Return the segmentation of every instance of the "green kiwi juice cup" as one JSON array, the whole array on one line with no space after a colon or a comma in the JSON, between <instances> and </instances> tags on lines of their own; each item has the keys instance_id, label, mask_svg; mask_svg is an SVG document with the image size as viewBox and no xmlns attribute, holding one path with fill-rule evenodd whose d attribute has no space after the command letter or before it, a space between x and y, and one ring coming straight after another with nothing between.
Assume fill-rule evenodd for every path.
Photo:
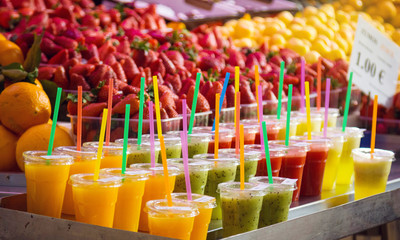
<instances>
[{"instance_id":1,"label":"green kiwi juice cup","mask_svg":"<svg viewBox=\"0 0 400 240\"><path fill-rule=\"evenodd\" d=\"M127 159L127 165L138 163L151 163L151 153L150 142L143 139L139 149L137 142L137 139L133 138L129 138L128 141L128 147L130 151L128 154ZM156 161L161 156L160 151L160 147L159 142L155 142L155 157ZM123 144L123 139L117 139L116 142L122 144Z\"/></svg>"},{"instance_id":2,"label":"green kiwi juice cup","mask_svg":"<svg viewBox=\"0 0 400 240\"><path fill-rule=\"evenodd\" d=\"M259 219L265 193L265 187L268 185L253 183L244 183L244 189L240 189L240 182L219 183L218 189L220 193L222 216L223 236L227 237L249 231L256 230L259 224Z\"/></svg>"},{"instance_id":3,"label":"green kiwi juice cup","mask_svg":"<svg viewBox=\"0 0 400 240\"><path fill-rule=\"evenodd\" d=\"M208 195L216 198L217 207L213 209L212 218L214 220L218 220L222 219L222 215L221 211L219 195L217 192L218 184L225 182L231 182L235 180L237 166L239 162L237 158L233 158L225 157L221 154L218 159L214 159L214 154L201 154L199 155L195 155L194 158L202 159L208 162L212 163L212 169L209 170L208 175L207 181L204 192L205 195Z\"/></svg>"},{"instance_id":4,"label":"green kiwi juice cup","mask_svg":"<svg viewBox=\"0 0 400 240\"><path fill-rule=\"evenodd\" d=\"M263 198L263 202L258 226L260 228L288 220L288 215L291 202L292 202L293 192L296 188L296 179L283 178L279 177L273 177L273 184L269 184L268 177L262 176L258 177L250 178L250 182L254 183L265 184L268 186L265 189L265 194Z\"/></svg>"},{"instance_id":5,"label":"green kiwi juice cup","mask_svg":"<svg viewBox=\"0 0 400 240\"><path fill-rule=\"evenodd\" d=\"M188 159L189 174L190 178L191 188L192 193L200 194L204 194L204 189L207 182L208 172L212 167L213 163L208 162L200 159ZM176 176L174 191L176 193L186 193L186 184L184 172L183 158L176 158L174 159L167 159L168 164L171 164L181 169L182 173Z\"/></svg>"},{"instance_id":6,"label":"green kiwi juice cup","mask_svg":"<svg viewBox=\"0 0 400 240\"><path fill-rule=\"evenodd\" d=\"M197 133L188 134L188 157L191 158L195 155L207 153L208 151L209 142L210 142L212 138L212 134L211 133L207 133L195 132ZM180 138L180 132L178 131L173 131L165 134L165 138L167 138L171 136L173 137Z\"/></svg>"},{"instance_id":7,"label":"green kiwi juice cup","mask_svg":"<svg viewBox=\"0 0 400 240\"><path fill-rule=\"evenodd\" d=\"M261 152L257 151L245 151L244 154L244 173L245 171L244 181L247 182L250 178L255 176L256 175L258 163L261 159ZM236 154L236 149L230 148L232 149L221 149L219 150L219 154L224 154L222 155L231 158L237 158L239 162L240 160L240 154ZM240 181L240 165L238 165L237 168L236 174L235 181Z\"/></svg>"},{"instance_id":8,"label":"green kiwi juice cup","mask_svg":"<svg viewBox=\"0 0 400 240\"><path fill-rule=\"evenodd\" d=\"M220 126L219 131L219 149L227 148L231 148L232 144L233 138L235 135L235 130ZM193 133L203 133L210 134L211 138L209 142L208 149L208 153L214 153L214 149L215 141L214 142L215 133L216 132L212 131L212 127L196 127L194 128L193 129Z\"/></svg>"}]
</instances>

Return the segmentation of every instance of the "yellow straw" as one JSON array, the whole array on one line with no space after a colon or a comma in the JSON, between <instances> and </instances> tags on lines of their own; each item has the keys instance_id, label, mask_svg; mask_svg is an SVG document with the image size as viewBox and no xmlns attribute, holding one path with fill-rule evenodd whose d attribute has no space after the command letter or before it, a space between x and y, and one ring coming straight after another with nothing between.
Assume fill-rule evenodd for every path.
<instances>
[{"instance_id":1,"label":"yellow straw","mask_svg":"<svg viewBox=\"0 0 400 240\"><path fill-rule=\"evenodd\" d=\"M306 80L305 85L306 100L306 104L307 122L307 136L308 140L311 140L311 124L310 107L309 89L309 82L307 81Z\"/></svg>"},{"instance_id":2,"label":"yellow straw","mask_svg":"<svg viewBox=\"0 0 400 240\"><path fill-rule=\"evenodd\" d=\"M102 155L103 146L105 135L106 122L107 122L108 109L103 109L103 113L101 125L99 141L98 146L97 157L96 166L95 164L94 178L93 176L94 181L97 181L99 177L99 173Z\"/></svg>"},{"instance_id":3,"label":"yellow straw","mask_svg":"<svg viewBox=\"0 0 400 240\"><path fill-rule=\"evenodd\" d=\"M245 173L244 166L244 128L242 123L240 126L240 189L243 190L244 190L244 177Z\"/></svg>"},{"instance_id":4,"label":"yellow straw","mask_svg":"<svg viewBox=\"0 0 400 240\"><path fill-rule=\"evenodd\" d=\"M219 109L220 94L218 93L216 94L215 103L215 110L216 108L215 115L215 127L214 148L214 158L217 159L218 159L219 134L219 111L216 109ZM215 164L216 166L216 161Z\"/></svg>"},{"instance_id":5,"label":"yellow straw","mask_svg":"<svg viewBox=\"0 0 400 240\"><path fill-rule=\"evenodd\" d=\"M157 76L153 76L153 87L154 91L155 107L156 115L157 127L157 131L159 139L161 139L162 133L161 123L160 112L160 107L159 98L158 87ZM149 123L152 124L154 123Z\"/></svg>"},{"instance_id":6,"label":"yellow straw","mask_svg":"<svg viewBox=\"0 0 400 240\"><path fill-rule=\"evenodd\" d=\"M237 104L237 100L236 93L239 92L239 88L240 72L240 68L237 66L235 66L235 95L234 102L235 112L236 113ZM234 115L234 125L236 128L236 115L235 113Z\"/></svg>"},{"instance_id":7,"label":"yellow straw","mask_svg":"<svg viewBox=\"0 0 400 240\"><path fill-rule=\"evenodd\" d=\"M260 122L260 117L259 110L258 112L260 106L259 105L258 96L259 94L258 90L259 82L259 70L258 65L255 65L255 84L257 105L257 116L259 124Z\"/></svg>"},{"instance_id":8,"label":"yellow straw","mask_svg":"<svg viewBox=\"0 0 400 240\"><path fill-rule=\"evenodd\" d=\"M374 148L375 150L376 132L377 117L378 103L378 97L376 94L374 98L373 111L372 125L371 134L371 141L370 145L371 151L371 158L373 158Z\"/></svg>"},{"instance_id":9,"label":"yellow straw","mask_svg":"<svg viewBox=\"0 0 400 240\"><path fill-rule=\"evenodd\" d=\"M168 204L168 206L172 206L171 192L170 189L169 178L167 162L166 152L164 140L163 136L160 136L160 140L161 152L163 168L164 176L164 180Z\"/></svg>"}]
</instances>

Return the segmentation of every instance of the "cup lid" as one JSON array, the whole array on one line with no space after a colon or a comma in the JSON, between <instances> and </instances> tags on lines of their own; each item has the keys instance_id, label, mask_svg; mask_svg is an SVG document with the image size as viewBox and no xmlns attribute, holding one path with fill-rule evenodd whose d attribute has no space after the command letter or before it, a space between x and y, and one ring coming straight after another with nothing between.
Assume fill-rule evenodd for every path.
<instances>
[{"instance_id":1,"label":"cup lid","mask_svg":"<svg viewBox=\"0 0 400 240\"><path fill-rule=\"evenodd\" d=\"M289 139L289 146L286 146L285 144L285 140L273 140L268 142L273 145L278 145L287 147L287 151L295 150L299 151L306 152L310 150L310 143L302 142L297 141Z\"/></svg>"},{"instance_id":2,"label":"cup lid","mask_svg":"<svg viewBox=\"0 0 400 240\"><path fill-rule=\"evenodd\" d=\"M97 158L97 152L92 148L81 148L81 150L79 152L76 148L76 146L61 146L54 149L55 152L60 152L60 153L69 155L75 158L79 158L79 160L84 161L89 161L96 160Z\"/></svg>"},{"instance_id":3,"label":"cup lid","mask_svg":"<svg viewBox=\"0 0 400 240\"><path fill-rule=\"evenodd\" d=\"M243 127L245 134L248 133L255 133L259 132L259 125L249 124L243 124ZM235 126L234 123L220 123L220 125L221 127L230 129L235 130Z\"/></svg>"},{"instance_id":4,"label":"cup lid","mask_svg":"<svg viewBox=\"0 0 400 240\"><path fill-rule=\"evenodd\" d=\"M219 131L220 136L230 137L234 137L235 135L235 130L220 126ZM192 132L195 133L207 133L212 135L213 137L215 132L216 131L212 131L212 127L194 127Z\"/></svg>"},{"instance_id":5,"label":"cup lid","mask_svg":"<svg viewBox=\"0 0 400 240\"><path fill-rule=\"evenodd\" d=\"M386 150L378 149L374 149L374 153L371 154L371 148L357 148L352 150L352 155L355 156L362 158L366 161L393 161L395 160L394 156L394 152ZM371 157L372 154L372 159Z\"/></svg>"},{"instance_id":6,"label":"cup lid","mask_svg":"<svg viewBox=\"0 0 400 240\"><path fill-rule=\"evenodd\" d=\"M280 123L283 127L286 126L286 114L282 112L280 120L279 118L278 120L276 115L263 115L263 120L265 120L267 122L276 122ZM297 116L291 116L290 120L290 124L293 125L297 125L299 124L301 119Z\"/></svg>"},{"instance_id":7,"label":"cup lid","mask_svg":"<svg viewBox=\"0 0 400 240\"><path fill-rule=\"evenodd\" d=\"M226 157L224 156L217 159L214 158L214 154L208 153L204 153L206 154L198 154L193 156L193 158L201 159L210 162L215 162L215 161L220 163L224 162L229 163L233 163L237 165L239 164L239 160L236 158L231 157L233 156L228 156Z\"/></svg>"},{"instance_id":8,"label":"cup lid","mask_svg":"<svg viewBox=\"0 0 400 240\"><path fill-rule=\"evenodd\" d=\"M320 115L324 118L325 111L325 107L321 107L319 111L317 108L318 107L311 107L310 109L312 113L317 113L322 114ZM336 116L336 117L340 115L339 113L339 109L337 108L328 108L328 115L332 116Z\"/></svg>"},{"instance_id":9,"label":"cup lid","mask_svg":"<svg viewBox=\"0 0 400 240\"><path fill-rule=\"evenodd\" d=\"M285 146L275 145L269 145L269 153L271 157L281 157L285 155L285 150L286 150ZM262 150L260 145L256 144L252 144L254 145L245 145L244 148L245 150L254 151L259 151L263 156L265 155L265 151Z\"/></svg>"},{"instance_id":10,"label":"cup lid","mask_svg":"<svg viewBox=\"0 0 400 240\"><path fill-rule=\"evenodd\" d=\"M199 171L200 170L208 170L212 169L212 163L207 161L204 161L204 159L199 159L189 158L188 161L189 170ZM183 158L173 158L171 159L167 159L167 162L174 165L178 167L183 171Z\"/></svg>"},{"instance_id":11,"label":"cup lid","mask_svg":"<svg viewBox=\"0 0 400 240\"><path fill-rule=\"evenodd\" d=\"M355 127L346 127L344 133L345 133L347 137L360 137L360 138L364 136L364 131L366 130L361 128ZM328 132L343 133L342 128L343 127L328 127Z\"/></svg>"},{"instance_id":12,"label":"cup lid","mask_svg":"<svg viewBox=\"0 0 400 240\"><path fill-rule=\"evenodd\" d=\"M136 163L130 165L130 168L134 169L138 169L150 171L152 174L150 175L163 175L164 173L164 169L162 164L156 163L154 167L151 166L151 163ZM169 176L172 176L180 174L182 171L180 168L174 165L168 165L168 172Z\"/></svg>"},{"instance_id":13,"label":"cup lid","mask_svg":"<svg viewBox=\"0 0 400 240\"><path fill-rule=\"evenodd\" d=\"M273 184L269 184L269 180L268 176L256 176L258 177L253 177L249 179L249 182L262 184L266 184L268 187L271 186L275 189L289 190L293 190L292 191L297 189L297 184L296 186L297 179L293 179L280 177L272 177L273 181ZM267 191L269 191L272 189L268 189L267 187Z\"/></svg>"},{"instance_id":14,"label":"cup lid","mask_svg":"<svg viewBox=\"0 0 400 240\"><path fill-rule=\"evenodd\" d=\"M168 206L168 204L167 199L161 199L157 200L152 200L147 202L144 211L148 213L149 215L154 216L172 216L170 217L177 215L183 218L184 217L194 217L198 215L199 213L198 208L192 203L190 201L174 199L172 201L172 206Z\"/></svg>"},{"instance_id":15,"label":"cup lid","mask_svg":"<svg viewBox=\"0 0 400 240\"><path fill-rule=\"evenodd\" d=\"M78 185L82 185L89 186L94 185L106 187L118 187L120 186L122 182L122 178L118 176L111 175L105 174L99 174L99 178L96 182L93 178L94 174L92 173L84 173L82 174L75 174L70 176L70 178L69 183L73 185L73 186Z\"/></svg>"},{"instance_id":16,"label":"cup lid","mask_svg":"<svg viewBox=\"0 0 400 240\"><path fill-rule=\"evenodd\" d=\"M264 196L265 194L265 190L267 186L266 184L253 183L247 182L244 183L244 189L242 190L240 186L242 184L239 182L226 182L218 184L218 187L217 192L222 193L239 193L237 194L245 193L249 194L253 196Z\"/></svg>"},{"instance_id":17,"label":"cup lid","mask_svg":"<svg viewBox=\"0 0 400 240\"><path fill-rule=\"evenodd\" d=\"M124 179L128 178L129 179L139 181L143 180L147 180L149 175L151 174L151 171L143 170L139 169L127 168L126 167L125 174L122 174L121 172L121 168L103 168L105 169L100 169L100 173L110 175L116 176L120 177Z\"/></svg>"},{"instance_id":18,"label":"cup lid","mask_svg":"<svg viewBox=\"0 0 400 240\"><path fill-rule=\"evenodd\" d=\"M345 133L337 132L327 131L327 137L329 140L330 138L332 142L345 142L346 140L346 135ZM323 132L311 132L312 136L324 137L323 136Z\"/></svg>"},{"instance_id":19,"label":"cup lid","mask_svg":"<svg viewBox=\"0 0 400 240\"><path fill-rule=\"evenodd\" d=\"M244 151L244 160L247 161L257 161L261 159L261 152L259 151ZM217 153L222 154L226 157L231 158L235 158L239 160L240 160L240 154L236 154L236 149L228 148L230 149L219 149Z\"/></svg>"},{"instance_id":20,"label":"cup lid","mask_svg":"<svg viewBox=\"0 0 400 240\"><path fill-rule=\"evenodd\" d=\"M311 150L317 147L322 147L329 148L332 146L331 142L329 138L325 138L316 136L313 138L309 140L308 138L307 140L307 133L302 136L294 136L289 139L292 140L292 141L302 143L308 143Z\"/></svg>"},{"instance_id":21,"label":"cup lid","mask_svg":"<svg viewBox=\"0 0 400 240\"><path fill-rule=\"evenodd\" d=\"M195 138L193 139L204 141L202 142L210 141L212 137L212 133L200 132L193 132L192 134L188 134L188 138ZM170 131L165 134L165 138L175 138L179 139L179 144L181 141L180 135L181 131Z\"/></svg>"},{"instance_id":22,"label":"cup lid","mask_svg":"<svg viewBox=\"0 0 400 240\"><path fill-rule=\"evenodd\" d=\"M72 156L62 153L55 151L52 152L52 155L47 155L47 151L24 151L23 154L25 164L31 164L52 165L69 165L73 164L74 161Z\"/></svg>"},{"instance_id":23,"label":"cup lid","mask_svg":"<svg viewBox=\"0 0 400 240\"><path fill-rule=\"evenodd\" d=\"M136 150L137 150L138 145L137 142L137 138L128 138L128 148L133 151ZM140 146L141 150L151 151L150 150L150 146L151 147L150 143L150 139L142 138L142 142ZM156 150L160 150L160 144L159 140L155 138L154 144ZM115 142L119 144L123 145L124 139L117 139Z\"/></svg>"},{"instance_id":24,"label":"cup lid","mask_svg":"<svg viewBox=\"0 0 400 240\"><path fill-rule=\"evenodd\" d=\"M191 202L195 204L199 209L201 208L205 208L209 209L210 208L214 208L217 206L215 198L210 196L192 193L192 198ZM188 200L187 199L187 193L172 193L171 195L172 199Z\"/></svg>"}]
</instances>

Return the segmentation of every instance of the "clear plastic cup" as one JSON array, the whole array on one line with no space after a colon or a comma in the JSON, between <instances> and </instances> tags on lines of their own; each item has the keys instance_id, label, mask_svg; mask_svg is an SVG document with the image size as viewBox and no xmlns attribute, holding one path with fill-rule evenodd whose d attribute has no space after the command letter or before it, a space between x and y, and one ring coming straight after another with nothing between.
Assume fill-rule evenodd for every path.
<instances>
[{"instance_id":1,"label":"clear plastic cup","mask_svg":"<svg viewBox=\"0 0 400 240\"><path fill-rule=\"evenodd\" d=\"M23 153L25 168L25 174L27 186L27 212L44 215L51 217L60 218L61 214L64 196L69 175L70 167L73 163L73 157L71 156L56 152L53 152L52 155L47 155L47 151L27 151Z\"/></svg>"},{"instance_id":2,"label":"clear plastic cup","mask_svg":"<svg viewBox=\"0 0 400 240\"><path fill-rule=\"evenodd\" d=\"M119 177L122 179L122 184L118 191L118 196L115 208L113 228L130 231L137 232L138 230L139 220L141 208L142 198L144 193L145 183L151 173L150 171L127 168L125 174L121 174L121 168L106 168L100 170L100 173Z\"/></svg>"},{"instance_id":3,"label":"clear plastic cup","mask_svg":"<svg viewBox=\"0 0 400 240\"><path fill-rule=\"evenodd\" d=\"M218 159L214 159L214 154L201 154L193 156L196 158L203 159L208 162L213 163L211 171L209 170L207 182L205 188L204 194L211 196L216 198L217 207L213 209L212 219L217 220L222 219L222 215L221 211L219 195L217 192L218 184L225 182L230 182L234 181L236 174L237 166L239 163L237 159L233 158L225 157L221 155Z\"/></svg>"},{"instance_id":4,"label":"clear plastic cup","mask_svg":"<svg viewBox=\"0 0 400 240\"><path fill-rule=\"evenodd\" d=\"M97 157L97 152L89 150L90 151L85 151L85 149L80 150L82 151L77 151L75 146L61 146L63 147L58 147L53 151L63 154L72 156L75 162L70 166L69 176L80 173L93 173L95 168ZM62 210L63 214L71 215L75 215L72 193L72 187L70 183L67 183L64 198Z\"/></svg>"},{"instance_id":5,"label":"clear plastic cup","mask_svg":"<svg viewBox=\"0 0 400 240\"><path fill-rule=\"evenodd\" d=\"M145 189L142 200L142 204L141 208L142 208L140 216L139 225L139 231L145 232L149 231L148 221L148 217L146 212L144 212L144 207L146 206L146 202L157 199L161 199L165 197L167 193L165 187L165 182L163 166L162 164L155 164L155 167L151 167L151 163L143 163L139 164L134 164L130 165L130 168L144 170L152 172L151 173L148 179L145 184ZM169 184L169 188L170 194L174 190L175 180L177 175L181 174L181 171L178 167L171 165L168 166Z\"/></svg>"},{"instance_id":6,"label":"clear plastic cup","mask_svg":"<svg viewBox=\"0 0 400 240\"><path fill-rule=\"evenodd\" d=\"M128 148L130 149L127 158L127 167L131 164L140 163L151 163L151 149L150 142L144 139L142 139L142 143L139 148L137 143L137 139L132 138L128 138ZM160 146L159 141L155 141L155 161L158 161L161 155L160 152ZM117 138L116 143L123 144L123 139L118 139Z\"/></svg>"},{"instance_id":7,"label":"clear plastic cup","mask_svg":"<svg viewBox=\"0 0 400 240\"><path fill-rule=\"evenodd\" d=\"M192 159L194 155L207 153L208 151L209 142L212 140L212 134L210 133L191 133L193 134L188 134L188 157ZM180 132L178 131L172 131L174 132L169 132L164 136L167 137L172 136L180 139Z\"/></svg>"},{"instance_id":8,"label":"clear plastic cup","mask_svg":"<svg viewBox=\"0 0 400 240\"><path fill-rule=\"evenodd\" d=\"M98 180L94 182L94 174L84 173L86 174L75 174L70 177L70 182L72 186L75 211L75 219L80 222L112 228L113 224L116 201L117 203L118 190L121 185L121 178L116 176L100 174Z\"/></svg>"},{"instance_id":9,"label":"clear plastic cup","mask_svg":"<svg viewBox=\"0 0 400 240\"><path fill-rule=\"evenodd\" d=\"M260 228L281 222L286 221L288 218L289 209L292 201L293 192L296 188L296 179L283 178L277 177L273 177L273 184L269 184L269 179L265 175L260 177L255 177L249 180L253 183L267 184L266 193L263 199L262 209L260 213L260 217L258 227Z\"/></svg>"},{"instance_id":10,"label":"clear plastic cup","mask_svg":"<svg viewBox=\"0 0 400 240\"><path fill-rule=\"evenodd\" d=\"M336 127L337 123L337 119L340 114L338 108L328 108L328 120L327 127ZM321 132L323 128L324 127L325 109L324 107L321 107L319 111L318 110L316 107L311 107L310 109L311 113L321 114L322 119L321 126Z\"/></svg>"},{"instance_id":11,"label":"clear plastic cup","mask_svg":"<svg viewBox=\"0 0 400 240\"><path fill-rule=\"evenodd\" d=\"M199 211L195 205L189 201L181 200L176 199L172 200L172 206L169 206L166 199L162 199L160 200L152 200L147 202L145 210L148 214L148 218L150 234L160 236L176 239L181 239L188 240L190 239L195 217L199 215Z\"/></svg>"},{"instance_id":12,"label":"clear plastic cup","mask_svg":"<svg viewBox=\"0 0 400 240\"><path fill-rule=\"evenodd\" d=\"M375 149L373 155L370 148L357 148L352 150L352 154L354 161L355 182L354 187L355 194L354 196L355 200L356 200L370 196L384 192L386 189L387 180L390 172L392 161L394 161L394 152L380 149Z\"/></svg>"},{"instance_id":13,"label":"clear plastic cup","mask_svg":"<svg viewBox=\"0 0 400 240\"><path fill-rule=\"evenodd\" d=\"M193 240L205 240L207 237L208 229L211 218L212 213L212 209L216 207L216 198L208 196L199 194L192 194L192 199L190 202L194 204L199 210L199 215L195 216L193 228L190 239ZM187 193L172 193L172 199L187 200Z\"/></svg>"},{"instance_id":14,"label":"clear plastic cup","mask_svg":"<svg viewBox=\"0 0 400 240\"><path fill-rule=\"evenodd\" d=\"M247 182L250 178L255 176L256 175L258 163L261 159L261 153L258 151L245 151L244 154L244 180ZM223 155L225 157L232 158L236 158L240 163L240 154L236 154L236 149L230 148L232 149L221 149L219 150L219 154ZM237 166L235 181L240 181L240 165Z\"/></svg>"},{"instance_id":15,"label":"clear plastic cup","mask_svg":"<svg viewBox=\"0 0 400 240\"><path fill-rule=\"evenodd\" d=\"M284 126L281 122L275 121L268 121L266 122L267 134L268 140L278 140L278 136L279 132ZM256 135L254 144L260 144L260 124L257 119L247 119L245 120L241 120L240 123L246 125L251 125L255 127Z\"/></svg>"},{"instance_id":16,"label":"clear plastic cup","mask_svg":"<svg viewBox=\"0 0 400 240\"><path fill-rule=\"evenodd\" d=\"M279 173L281 168L283 157L285 156L286 150L286 146L272 145L269 148L270 161L271 163L272 176L277 177L279 176ZM268 176L268 172L267 168L266 161L265 151L262 150L260 145L247 145L245 146L244 147L245 151L249 151L258 152L261 154L261 158L258 162L257 167L256 176Z\"/></svg>"},{"instance_id":17,"label":"clear plastic cup","mask_svg":"<svg viewBox=\"0 0 400 240\"><path fill-rule=\"evenodd\" d=\"M103 149L103 156L101 160L101 163L100 168L117 168L122 166L122 161L123 145L119 143L112 142L111 141L107 147L105 143L104 142ZM86 151L95 151L97 152L99 142L87 142L83 144L83 149ZM130 150L129 148L127 154L130 154Z\"/></svg>"},{"instance_id":18,"label":"clear plastic cup","mask_svg":"<svg viewBox=\"0 0 400 240\"><path fill-rule=\"evenodd\" d=\"M300 119L299 125L297 127L296 136L303 136L307 131L307 116L306 112L294 111L292 112L291 113L291 117L295 117L299 119ZM322 121L323 119L321 114L319 113L310 113L311 125L311 130L312 132L316 132L321 131L321 127Z\"/></svg>"},{"instance_id":19,"label":"clear plastic cup","mask_svg":"<svg viewBox=\"0 0 400 240\"><path fill-rule=\"evenodd\" d=\"M263 116L263 120L267 122L272 122L279 123L281 126L278 133L278 140L285 140L286 136L286 115L283 114L285 113L282 113L281 118L278 120L276 115L265 115ZM292 116L291 115L290 122L289 137L295 136L296 135L298 126L300 122L300 120L298 117ZM273 139L268 139L271 140Z\"/></svg>"},{"instance_id":20,"label":"clear plastic cup","mask_svg":"<svg viewBox=\"0 0 400 240\"><path fill-rule=\"evenodd\" d=\"M235 131L231 129L220 127L219 130L219 149L227 148L231 148L232 144L233 138L235 135ZM216 132L212 131L212 127L196 127L193 129L193 133L206 133L211 134L211 139L209 142L208 149L208 153L214 153L214 147L215 143L214 141L215 133Z\"/></svg>"},{"instance_id":21,"label":"clear plastic cup","mask_svg":"<svg viewBox=\"0 0 400 240\"><path fill-rule=\"evenodd\" d=\"M243 126L244 132L244 136L243 134L244 140L244 145L253 144L255 143L256 133L259 132L259 126L255 125L248 124L244 124ZM236 133L235 124L233 123L223 123L219 125L223 128L225 128L229 129L235 133ZM236 134L233 135L232 141L231 148L235 148L236 146Z\"/></svg>"},{"instance_id":22,"label":"clear plastic cup","mask_svg":"<svg viewBox=\"0 0 400 240\"><path fill-rule=\"evenodd\" d=\"M266 185L253 183L244 183L244 189L240 189L240 182L232 182L228 183L221 183L218 187L220 193L222 213L223 236L226 237L258 229L260 213L262 207L263 197L265 194L265 189Z\"/></svg>"},{"instance_id":23,"label":"clear plastic cup","mask_svg":"<svg viewBox=\"0 0 400 240\"><path fill-rule=\"evenodd\" d=\"M188 159L189 174L190 178L191 188L192 193L200 194L204 194L205 186L207 182L208 172L212 167L212 163L199 159ZM181 174L177 175L176 177L174 191L175 193L179 193L186 192L186 182L184 172L184 166L182 158L178 158L174 159L168 159L168 163L176 166L180 168Z\"/></svg>"}]
</instances>

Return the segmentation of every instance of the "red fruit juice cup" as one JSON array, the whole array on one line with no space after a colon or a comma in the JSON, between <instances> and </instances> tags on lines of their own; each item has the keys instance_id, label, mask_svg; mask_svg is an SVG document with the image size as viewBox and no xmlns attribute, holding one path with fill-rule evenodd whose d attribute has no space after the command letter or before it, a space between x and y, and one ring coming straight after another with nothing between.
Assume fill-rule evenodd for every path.
<instances>
[{"instance_id":1,"label":"red fruit juice cup","mask_svg":"<svg viewBox=\"0 0 400 240\"><path fill-rule=\"evenodd\" d=\"M219 133L219 149L231 148L232 142L232 140L235 134L234 130L222 127L220 124ZM196 127L194 128L193 129L193 133L210 133L212 134L212 138L209 142L208 149L208 153L214 153L214 148L215 142L214 140L215 134L211 127Z\"/></svg>"},{"instance_id":2,"label":"red fruit juice cup","mask_svg":"<svg viewBox=\"0 0 400 240\"><path fill-rule=\"evenodd\" d=\"M245 145L254 144L255 142L256 134L259 130L259 126L256 125L244 124L244 143ZM236 130L234 126L234 123L224 123L219 125L221 126L221 127L229 129L233 131L234 135L232 139L231 148L235 148L236 146ZM242 122L239 123L242 124Z\"/></svg>"},{"instance_id":3,"label":"red fruit juice cup","mask_svg":"<svg viewBox=\"0 0 400 240\"><path fill-rule=\"evenodd\" d=\"M273 144L269 145L269 151L271 164L272 174L273 177L278 177L281 168L283 157L284 157L286 153L287 147L280 145L271 145ZM255 145L246 145L244 149L246 150L244 151L249 151L260 152L261 156L261 158L258 162L257 170L256 172L256 176L268 176L267 167L266 162L265 151L262 150L260 145L259 145L253 144Z\"/></svg>"},{"instance_id":4,"label":"red fruit juice cup","mask_svg":"<svg viewBox=\"0 0 400 240\"><path fill-rule=\"evenodd\" d=\"M297 179L297 188L293 194L293 201L297 201L299 198L301 185L303 174L304 167L306 160L307 153L310 148L308 143L292 141L291 140L288 147L287 145L286 153L282 160L282 163L279 176L282 177L294 179ZM283 146L285 145L285 141L281 140L273 141L269 143L278 145Z\"/></svg>"},{"instance_id":5,"label":"red fruit juice cup","mask_svg":"<svg viewBox=\"0 0 400 240\"><path fill-rule=\"evenodd\" d=\"M278 140L278 135L280 130L284 127L283 124L277 121L269 121L267 122L266 123L268 140ZM256 131L255 140L254 144L260 144L260 125L257 119L247 119L240 122L246 125L252 125L257 126Z\"/></svg>"}]
</instances>

